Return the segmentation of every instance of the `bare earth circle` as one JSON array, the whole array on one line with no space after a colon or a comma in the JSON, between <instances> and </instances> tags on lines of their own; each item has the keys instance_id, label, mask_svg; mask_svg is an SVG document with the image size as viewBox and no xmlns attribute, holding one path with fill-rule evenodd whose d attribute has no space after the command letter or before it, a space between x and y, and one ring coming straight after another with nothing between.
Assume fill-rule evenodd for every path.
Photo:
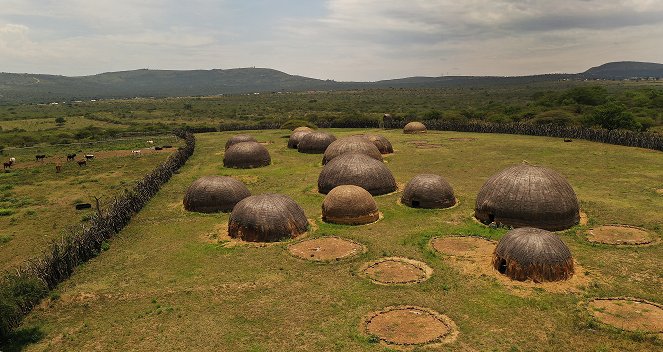
<instances>
[{"instance_id":1,"label":"bare earth circle","mask_svg":"<svg viewBox=\"0 0 663 352\"><path fill-rule=\"evenodd\" d=\"M648 302L635 299L625 298L610 298L606 299L595 299L589 303L589 308L591 312L599 321L623 330L632 331L643 331L655 333L663 333L663 309L661 306Z\"/></svg>"},{"instance_id":2,"label":"bare earth circle","mask_svg":"<svg viewBox=\"0 0 663 352\"><path fill-rule=\"evenodd\" d=\"M388 257L364 265L362 269L362 274L366 276L376 283L381 284L401 284L418 283L427 280L432 274L432 269L424 263L406 258L396 257Z\"/></svg>"},{"instance_id":3,"label":"bare earth circle","mask_svg":"<svg viewBox=\"0 0 663 352\"><path fill-rule=\"evenodd\" d=\"M431 246L437 251L444 254L455 256L472 256L491 255L495 247L494 242L486 239L474 236L451 236L449 237L444 237L434 238L431 242Z\"/></svg>"},{"instance_id":4,"label":"bare earth circle","mask_svg":"<svg viewBox=\"0 0 663 352\"><path fill-rule=\"evenodd\" d=\"M297 257L308 260L317 261L329 261L345 259L364 252L365 248L363 245L349 240L336 237L323 237L303 241L291 245L287 248L291 254Z\"/></svg>"},{"instance_id":5,"label":"bare earth circle","mask_svg":"<svg viewBox=\"0 0 663 352\"><path fill-rule=\"evenodd\" d=\"M447 336L452 334L455 329L455 324L447 317L436 312L424 308L403 306L404 307L392 307L371 315L366 321L365 329L368 334L376 336L388 344L403 345L416 345L440 342Z\"/></svg>"},{"instance_id":6,"label":"bare earth circle","mask_svg":"<svg viewBox=\"0 0 663 352\"><path fill-rule=\"evenodd\" d=\"M587 240L591 242L607 244L624 245L638 245L649 244L655 241L654 236L642 229L633 227L617 225L607 225L591 229L588 231Z\"/></svg>"},{"instance_id":7,"label":"bare earth circle","mask_svg":"<svg viewBox=\"0 0 663 352\"><path fill-rule=\"evenodd\" d=\"M448 140L453 141L473 141L477 140L477 138L467 137L461 137L457 138L448 138Z\"/></svg>"}]
</instances>

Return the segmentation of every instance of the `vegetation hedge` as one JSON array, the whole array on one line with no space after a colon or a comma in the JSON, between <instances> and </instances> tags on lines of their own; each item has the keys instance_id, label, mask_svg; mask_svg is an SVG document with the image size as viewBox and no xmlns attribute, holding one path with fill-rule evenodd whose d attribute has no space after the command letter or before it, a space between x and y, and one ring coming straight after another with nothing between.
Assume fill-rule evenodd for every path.
<instances>
[{"instance_id":1,"label":"vegetation hedge","mask_svg":"<svg viewBox=\"0 0 663 352\"><path fill-rule=\"evenodd\" d=\"M42 256L29 261L14 272L5 274L0 280L0 340L5 340L11 336L11 330L18 326L22 319L47 293L72 274L77 266L97 256L111 238L129 223L133 215L142 209L145 205L187 160L193 154L195 147L195 137L191 133L182 131L175 134L185 140L185 146L170 156L168 160L157 167L123 195L115 198L106 209L93 216L87 224L52 243Z\"/></svg>"}]
</instances>

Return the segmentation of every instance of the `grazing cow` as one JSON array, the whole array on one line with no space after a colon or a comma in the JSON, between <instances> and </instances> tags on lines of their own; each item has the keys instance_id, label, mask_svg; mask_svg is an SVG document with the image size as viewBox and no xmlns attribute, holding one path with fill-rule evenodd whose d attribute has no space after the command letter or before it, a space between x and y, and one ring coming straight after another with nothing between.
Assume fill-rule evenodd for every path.
<instances>
[{"instance_id":1,"label":"grazing cow","mask_svg":"<svg viewBox=\"0 0 663 352\"><path fill-rule=\"evenodd\" d=\"M77 163L79 167L86 166L86 160L84 159L77 161Z\"/></svg>"},{"instance_id":2,"label":"grazing cow","mask_svg":"<svg viewBox=\"0 0 663 352\"><path fill-rule=\"evenodd\" d=\"M4 162L3 165L3 169L11 169L12 163L13 162Z\"/></svg>"},{"instance_id":3,"label":"grazing cow","mask_svg":"<svg viewBox=\"0 0 663 352\"><path fill-rule=\"evenodd\" d=\"M135 156L141 156L141 150L132 150L132 155Z\"/></svg>"},{"instance_id":4,"label":"grazing cow","mask_svg":"<svg viewBox=\"0 0 663 352\"><path fill-rule=\"evenodd\" d=\"M72 161L76 159L74 158L78 155L74 153L71 154L67 154L67 161Z\"/></svg>"},{"instance_id":5,"label":"grazing cow","mask_svg":"<svg viewBox=\"0 0 663 352\"><path fill-rule=\"evenodd\" d=\"M153 148L155 149L153 150L159 151L163 149L162 147L157 146Z\"/></svg>"},{"instance_id":6,"label":"grazing cow","mask_svg":"<svg viewBox=\"0 0 663 352\"><path fill-rule=\"evenodd\" d=\"M150 144L154 144L154 141L152 140L148 140L147 143Z\"/></svg>"},{"instance_id":7,"label":"grazing cow","mask_svg":"<svg viewBox=\"0 0 663 352\"><path fill-rule=\"evenodd\" d=\"M45 154L41 154L39 155L35 155L36 161L43 161L46 157L46 155Z\"/></svg>"},{"instance_id":8,"label":"grazing cow","mask_svg":"<svg viewBox=\"0 0 663 352\"><path fill-rule=\"evenodd\" d=\"M61 171L61 167L62 167L60 163L58 163L55 165L56 171L56 173L60 173Z\"/></svg>"},{"instance_id":9,"label":"grazing cow","mask_svg":"<svg viewBox=\"0 0 663 352\"><path fill-rule=\"evenodd\" d=\"M93 206L89 203L77 203L79 204L75 204L76 211L77 210L89 209Z\"/></svg>"},{"instance_id":10,"label":"grazing cow","mask_svg":"<svg viewBox=\"0 0 663 352\"><path fill-rule=\"evenodd\" d=\"M85 157L86 160L92 160L94 159L94 155L92 154L86 154Z\"/></svg>"}]
</instances>

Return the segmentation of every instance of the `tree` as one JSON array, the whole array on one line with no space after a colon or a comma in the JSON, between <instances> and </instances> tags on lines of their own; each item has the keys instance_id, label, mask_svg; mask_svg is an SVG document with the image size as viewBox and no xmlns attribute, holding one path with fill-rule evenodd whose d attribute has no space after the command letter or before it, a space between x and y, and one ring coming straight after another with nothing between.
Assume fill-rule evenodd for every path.
<instances>
[{"instance_id":1,"label":"tree","mask_svg":"<svg viewBox=\"0 0 663 352\"><path fill-rule=\"evenodd\" d=\"M614 102L611 102L597 107L589 118L588 121L590 125L596 125L609 130L617 129L640 130L642 126L637 122L632 114L626 110L625 106Z\"/></svg>"},{"instance_id":2,"label":"tree","mask_svg":"<svg viewBox=\"0 0 663 352\"><path fill-rule=\"evenodd\" d=\"M66 122L65 118L61 117L57 117L56 119L55 117L55 123L59 125L61 125L65 123Z\"/></svg>"}]
</instances>

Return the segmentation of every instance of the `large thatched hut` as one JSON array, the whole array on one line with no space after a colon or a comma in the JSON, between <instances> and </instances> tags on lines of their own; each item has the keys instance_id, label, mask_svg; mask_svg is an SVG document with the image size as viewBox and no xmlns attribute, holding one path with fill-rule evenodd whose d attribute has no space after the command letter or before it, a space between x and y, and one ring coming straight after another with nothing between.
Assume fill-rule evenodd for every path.
<instances>
[{"instance_id":1,"label":"large thatched hut","mask_svg":"<svg viewBox=\"0 0 663 352\"><path fill-rule=\"evenodd\" d=\"M423 123L419 122L413 122L415 121L407 123L404 127L403 132L407 134L425 133L427 129L426 130L426 126Z\"/></svg>"},{"instance_id":2,"label":"large thatched hut","mask_svg":"<svg viewBox=\"0 0 663 352\"><path fill-rule=\"evenodd\" d=\"M358 136L351 136L338 139L331 143L324 152L322 163L325 164L336 157L346 153L352 152L364 154L379 161L383 161L382 155L376 146L366 139Z\"/></svg>"},{"instance_id":3,"label":"large thatched hut","mask_svg":"<svg viewBox=\"0 0 663 352\"><path fill-rule=\"evenodd\" d=\"M226 150L231 146L238 143L245 142L257 142L256 138L250 135L244 134L238 134L240 135L235 135L228 139L225 145Z\"/></svg>"},{"instance_id":4,"label":"large thatched hut","mask_svg":"<svg viewBox=\"0 0 663 352\"><path fill-rule=\"evenodd\" d=\"M538 282L558 281L568 279L574 274L574 263L570 250L560 238L551 232L536 228L524 227L509 231L498 243L494 252L492 263L495 269L512 279L520 281L531 280Z\"/></svg>"},{"instance_id":5,"label":"large thatched hut","mask_svg":"<svg viewBox=\"0 0 663 352\"><path fill-rule=\"evenodd\" d=\"M515 227L535 227L553 231L570 228L579 222L579 204L574 190L564 177L552 169L524 164L520 164L503 170L489 178L481 188L476 199L475 216L478 220L486 224L493 223Z\"/></svg>"},{"instance_id":6,"label":"large thatched hut","mask_svg":"<svg viewBox=\"0 0 663 352\"><path fill-rule=\"evenodd\" d=\"M395 180L390 170L386 167L384 163L374 159L364 154L356 153L345 153L335 158L325 165L318 178L318 189L320 193L325 194L329 193L332 189L340 185L355 185L363 188L373 195L377 195L386 194L395 191L397 188Z\"/></svg>"},{"instance_id":7,"label":"large thatched hut","mask_svg":"<svg viewBox=\"0 0 663 352\"><path fill-rule=\"evenodd\" d=\"M409 207L418 208L447 208L456 205L456 199L451 185L441 176L433 174L420 174L413 177L407 184L401 198L401 202Z\"/></svg>"},{"instance_id":8,"label":"large thatched hut","mask_svg":"<svg viewBox=\"0 0 663 352\"><path fill-rule=\"evenodd\" d=\"M255 142L240 142L229 147L225 152L223 162L225 167L236 168L255 168L269 165L271 162L271 158L267 149L259 143Z\"/></svg>"},{"instance_id":9,"label":"large thatched hut","mask_svg":"<svg viewBox=\"0 0 663 352\"><path fill-rule=\"evenodd\" d=\"M369 192L359 186L351 185L341 185L332 189L326 196L322 205L322 215L323 221L336 224L357 225L372 223L379 219L379 212L375 201Z\"/></svg>"},{"instance_id":10,"label":"large thatched hut","mask_svg":"<svg viewBox=\"0 0 663 352\"><path fill-rule=\"evenodd\" d=\"M240 181L230 177L214 176L203 176L192 183L186 191L183 201L185 210L205 213L224 212L230 212L237 203L243 199L250 196L250 192L244 184Z\"/></svg>"},{"instance_id":11,"label":"large thatched hut","mask_svg":"<svg viewBox=\"0 0 663 352\"><path fill-rule=\"evenodd\" d=\"M302 137L298 144L297 148L299 152L303 153L318 154L322 154L330 144L336 140L336 138L334 135L324 132L316 131L307 134Z\"/></svg>"},{"instance_id":12,"label":"large thatched hut","mask_svg":"<svg viewBox=\"0 0 663 352\"><path fill-rule=\"evenodd\" d=\"M311 131L294 131L290 136L288 140L288 145L287 143L288 148L297 149L298 145L301 140L306 134L311 133Z\"/></svg>"},{"instance_id":13,"label":"large thatched hut","mask_svg":"<svg viewBox=\"0 0 663 352\"><path fill-rule=\"evenodd\" d=\"M253 242L273 242L293 238L307 231L308 227L308 222L303 210L296 202L286 195L278 194L263 194L245 198L234 207L229 220L228 232L231 237Z\"/></svg>"},{"instance_id":14,"label":"large thatched hut","mask_svg":"<svg viewBox=\"0 0 663 352\"><path fill-rule=\"evenodd\" d=\"M311 128L306 126L301 126L294 129L293 132L311 132L315 130Z\"/></svg>"},{"instance_id":15,"label":"large thatched hut","mask_svg":"<svg viewBox=\"0 0 663 352\"><path fill-rule=\"evenodd\" d=\"M380 135L374 134L366 134L362 136L367 139L377 147L381 154L390 154L394 152L393 147L389 140L385 137Z\"/></svg>"}]
</instances>

